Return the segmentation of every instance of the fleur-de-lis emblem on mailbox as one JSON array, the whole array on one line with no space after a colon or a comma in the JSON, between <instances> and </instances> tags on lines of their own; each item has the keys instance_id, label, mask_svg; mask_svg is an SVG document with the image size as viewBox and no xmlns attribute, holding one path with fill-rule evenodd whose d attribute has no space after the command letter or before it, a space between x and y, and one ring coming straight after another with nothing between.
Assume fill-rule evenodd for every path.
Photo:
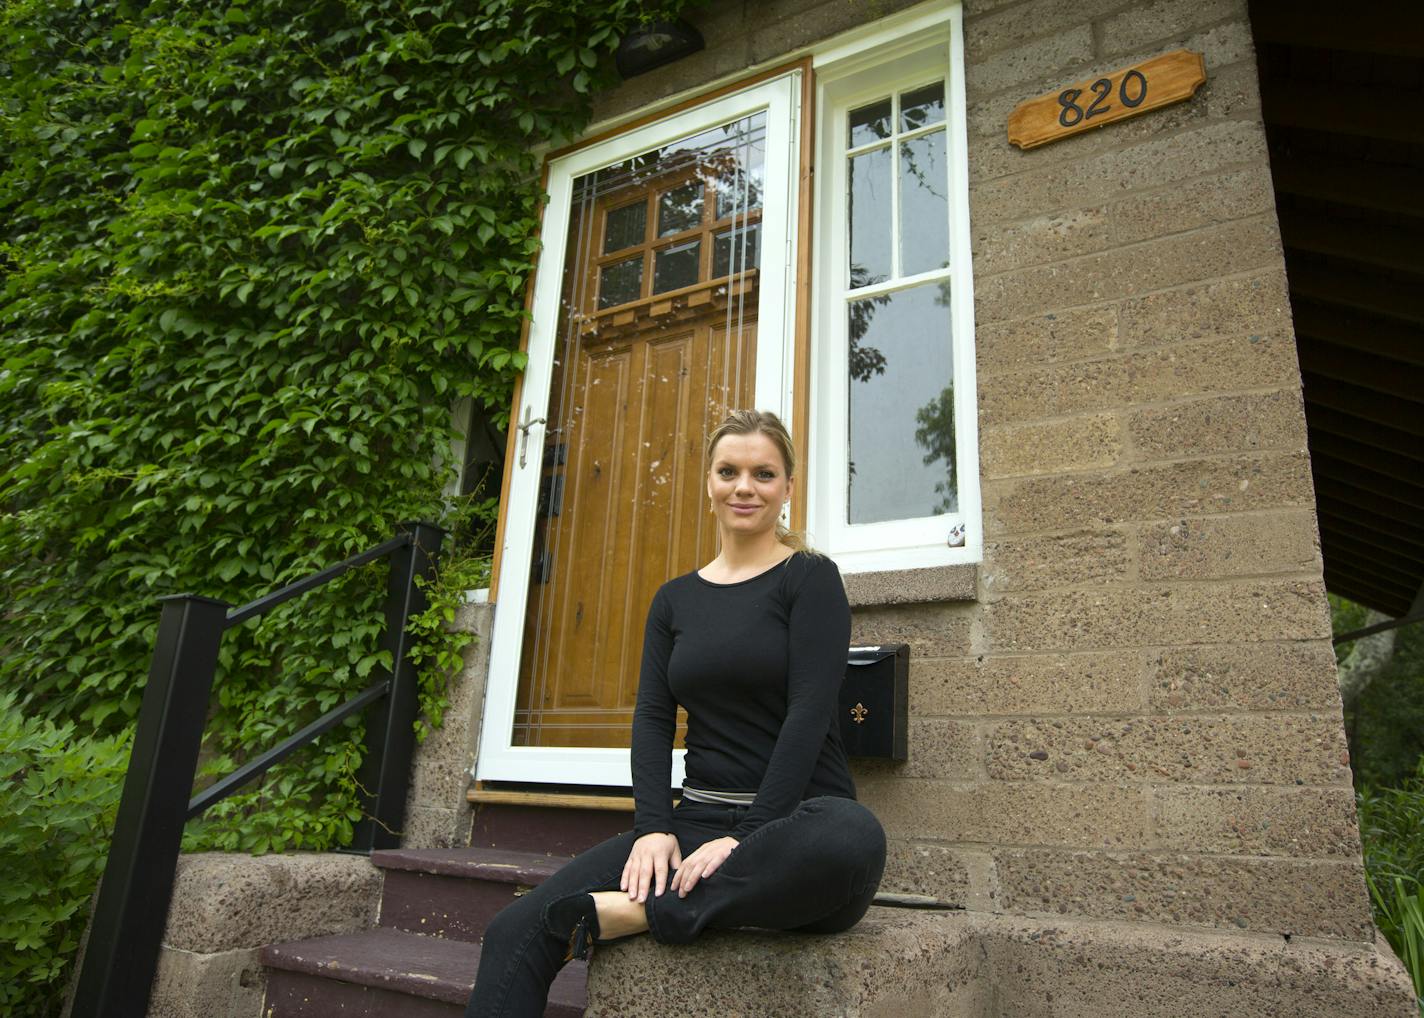
<instances>
[{"instance_id":1,"label":"fleur-de-lis emblem on mailbox","mask_svg":"<svg viewBox=\"0 0 1424 1018\"><path fill-rule=\"evenodd\" d=\"M867 708L860 701L851 709L850 712L855 723L859 724L863 723L869 712Z\"/></svg>"}]
</instances>

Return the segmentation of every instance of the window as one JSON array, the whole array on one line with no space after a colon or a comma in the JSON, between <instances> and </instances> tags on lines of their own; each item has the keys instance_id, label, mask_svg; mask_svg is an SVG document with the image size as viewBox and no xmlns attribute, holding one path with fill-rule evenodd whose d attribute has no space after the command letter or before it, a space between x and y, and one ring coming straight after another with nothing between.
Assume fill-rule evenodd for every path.
<instances>
[{"instance_id":1,"label":"window","mask_svg":"<svg viewBox=\"0 0 1424 1018\"><path fill-rule=\"evenodd\" d=\"M979 502L962 76L951 48L951 26L941 26L938 39L927 45L925 35L818 69L817 240L814 258L813 381L809 523L812 539L850 572L952 564L980 559Z\"/></svg>"}]
</instances>

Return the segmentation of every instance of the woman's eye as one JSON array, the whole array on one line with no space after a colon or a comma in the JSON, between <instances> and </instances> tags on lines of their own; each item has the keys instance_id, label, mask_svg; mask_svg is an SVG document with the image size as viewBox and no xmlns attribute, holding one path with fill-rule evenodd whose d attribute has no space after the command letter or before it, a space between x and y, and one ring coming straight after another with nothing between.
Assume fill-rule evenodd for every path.
<instances>
[{"instance_id":1,"label":"woman's eye","mask_svg":"<svg viewBox=\"0 0 1424 1018\"><path fill-rule=\"evenodd\" d=\"M758 473L758 477L763 480L769 480L773 479L775 475L772 472L763 470Z\"/></svg>"}]
</instances>

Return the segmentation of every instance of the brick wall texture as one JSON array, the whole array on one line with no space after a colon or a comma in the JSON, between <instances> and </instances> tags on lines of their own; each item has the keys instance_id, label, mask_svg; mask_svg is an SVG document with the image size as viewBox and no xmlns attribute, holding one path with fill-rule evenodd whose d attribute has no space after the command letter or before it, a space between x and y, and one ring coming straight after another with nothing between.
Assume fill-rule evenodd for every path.
<instances>
[{"instance_id":1,"label":"brick wall texture","mask_svg":"<svg viewBox=\"0 0 1424 1018\"><path fill-rule=\"evenodd\" d=\"M858 786L893 838L887 885L938 894L976 909L1128 919L1355 940L1372 939L1321 569L1299 375L1245 0L964 0L964 32L985 552L974 601L858 608L856 638L911 643L911 760L857 765ZM906 3L773 1L715 5L696 17L709 42L703 54L632 82L601 100L606 117L891 13ZM1020 101L1179 47L1203 52L1209 79L1194 99L1024 153L1006 143L1005 118Z\"/></svg>"},{"instance_id":2,"label":"brick wall texture","mask_svg":"<svg viewBox=\"0 0 1424 1018\"><path fill-rule=\"evenodd\" d=\"M1362 940L1371 936L1318 546L1299 380L1245 0L966 0L964 21L979 407L986 550L974 603L860 610L858 633L913 643L911 761L858 767L861 792L896 841L889 881L987 909L1164 922ZM1209 80L1193 100L1024 153L1006 143L1005 118L1020 101L1179 47L1204 52Z\"/></svg>"}]
</instances>

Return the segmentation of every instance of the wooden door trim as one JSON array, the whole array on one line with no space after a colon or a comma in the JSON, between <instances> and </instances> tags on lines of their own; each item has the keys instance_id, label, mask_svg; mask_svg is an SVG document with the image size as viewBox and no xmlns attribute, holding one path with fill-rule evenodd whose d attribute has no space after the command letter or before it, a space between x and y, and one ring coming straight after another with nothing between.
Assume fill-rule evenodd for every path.
<instances>
[{"instance_id":1,"label":"wooden door trim","mask_svg":"<svg viewBox=\"0 0 1424 1018\"><path fill-rule=\"evenodd\" d=\"M467 790L466 799L473 804L490 804L536 806L615 811L632 813L635 809L634 799L630 796L568 793L554 793L542 791L528 791L515 788L489 788L485 782L477 781Z\"/></svg>"},{"instance_id":2,"label":"wooden door trim","mask_svg":"<svg viewBox=\"0 0 1424 1018\"><path fill-rule=\"evenodd\" d=\"M546 158L546 163L593 144L598 143L696 107L724 96L798 70L809 76L812 70L812 56L808 56L771 67L737 79L662 108L642 115L553 151Z\"/></svg>"},{"instance_id":3,"label":"wooden door trim","mask_svg":"<svg viewBox=\"0 0 1424 1018\"><path fill-rule=\"evenodd\" d=\"M810 357L811 243L812 182L814 143L814 73L810 54L801 58L754 73L545 154L541 170L540 190L547 195L551 163L557 158L715 100L732 93L796 71L802 71L797 209L798 225L797 291L795 304L794 361L792 389L792 426L795 451L804 473L808 453ZM527 366L516 378L512 396L488 593L489 604L496 604L504 552L512 465L518 449L518 418ZM521 330L520 350L527 358L539 259L526 280L524 307L526 314ZM792 500L792 522L794 529L804 529L808 512L804 498ZM538 235L542 239L547 202L539 204Z\"/></svg>"}]
</instances>

